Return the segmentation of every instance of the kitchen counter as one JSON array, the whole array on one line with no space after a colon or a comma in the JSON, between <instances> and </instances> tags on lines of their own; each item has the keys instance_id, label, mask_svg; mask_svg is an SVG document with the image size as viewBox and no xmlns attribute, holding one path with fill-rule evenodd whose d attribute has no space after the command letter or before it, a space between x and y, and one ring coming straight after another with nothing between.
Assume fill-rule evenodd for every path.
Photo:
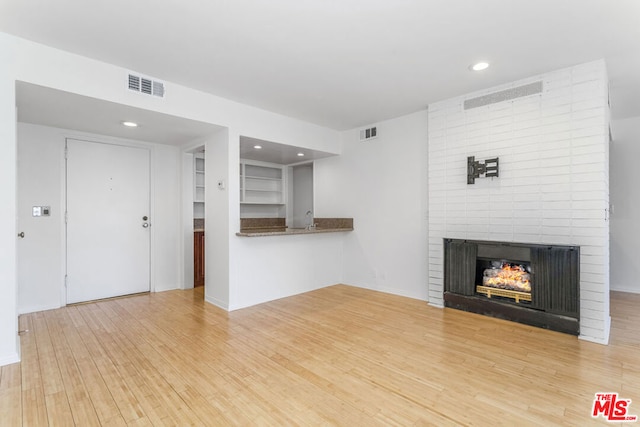
<instances>
[{"instance_id":1,"label":"kitchen counter","mask_svg":"<svg viewBox=\"0 0 640 427\"><path fill-rule=\"evenodd\" d=\"M246 219L241 219L241 230L235 235L243 237L262 237L269 236L329 233L353 231L353 218L314 218L315 228L310 229L304 228L290 228L286 227L284 218L269 219L263 218L248 218Z\"/></svg>"},{"instance_id":2,"label":"kitchen counter","mask_svg":"<svg viewBox=\"0 0 640 427\"><path fill-rule=\"evenodd\" d=\"M320 228L318 227L314 229L298 228L286 228L274 230L275 229L259 229L247 231L241 231L235 234L238 236L245 237L262 237L267 236L290 235L313 234L353 231L353 228Z\"/></svg>"}]
</instances>

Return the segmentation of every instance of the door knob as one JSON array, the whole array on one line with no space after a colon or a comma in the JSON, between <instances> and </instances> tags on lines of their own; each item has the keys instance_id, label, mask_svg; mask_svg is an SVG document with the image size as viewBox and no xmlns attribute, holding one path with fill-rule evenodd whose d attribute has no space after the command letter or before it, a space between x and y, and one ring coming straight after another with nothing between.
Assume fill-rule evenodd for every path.
<instances>
[{"instance_id":1,"label":"door knob","mask_svg":"<svg viewBox=\"0 0 640 427\"><path fill-rule=\"evenodd\" d=\"M148 228L149 227L149 223L145 222L142 224L143 229L144 228Z\"/></svg>"},{"instance_id":2,"label":"door knob","mask_svg":"<svg viewBox=\"0 0 640 427\"><path fill-rule=\"evenodd\" d=\"M18 237L23 238L25 237L25 233L24 232L20 232L19 234L18 232Z\"/></svg>"},{"instance_id":3,"label":"door knob","mask_svg":"<svg viewBox=\"0 0 640 427\"><path fill-rule=\"evenodd\" d=\"M146 215L142 217L143 222L144 221L147 221L148 219L148 215L147 217Z\"/></svg>"}]
</instances>

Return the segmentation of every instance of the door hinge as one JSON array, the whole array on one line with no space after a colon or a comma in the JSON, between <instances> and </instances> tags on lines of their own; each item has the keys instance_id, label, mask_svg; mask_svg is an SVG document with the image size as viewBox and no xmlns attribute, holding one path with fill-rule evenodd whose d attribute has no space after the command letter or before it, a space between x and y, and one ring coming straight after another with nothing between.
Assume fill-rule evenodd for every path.
<instances>
[{"instance_id":1,"label":"door hinge","mask_svg":"<svg viewBox=\"0 0 640 427\"><path fill-rule=\"evenodd\" d=\"M68 212L66 211L65 210L64 219L65 224L69 223L68 222Z\"/></svg>"},{"instance_id":2,"label":"door hinge","mask_svg":"<svg viewBox=\"0 0 640 427\"><path fill-rule=\"evenodd\" d=\"M64 155L65 159L68 159L68 148L69 147L65 146Z\"/></svg>"},{"instance_id":3,"label":"door hinge","mask_svg":"<svg viewBox=\"0 0 640 427\"><path fill-rule=\"evenodd\" d=\"M68 275L65 275L64 280L64 285L66 289L68 285Z\"/></svg>"}]
</instances>

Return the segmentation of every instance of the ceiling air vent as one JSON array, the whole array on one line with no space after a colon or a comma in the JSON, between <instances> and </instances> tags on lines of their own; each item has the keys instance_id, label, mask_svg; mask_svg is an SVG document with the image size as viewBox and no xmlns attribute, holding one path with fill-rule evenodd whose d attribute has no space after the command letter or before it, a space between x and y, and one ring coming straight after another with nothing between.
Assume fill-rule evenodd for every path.
<instances>
[{"instance_id":1,"label":"ceiling air vent","mask_svg":"<svg viewBox=\"0 0 640 427\"><path fill-rule=\"evenodd\" d=\"M360 141L364 141L376 138L377 136L377 127L373 127L360 130Z\"/></svg>"},{"instance_id":2,"label":"ceiling air vent","mask_svg":"<svg viewBox=\"0 0 640 427\"><path fill-rule=\"evenodd\" d=\"M536 82L516 87L493 93L475 98L464 100L464 110L466 110L483 106L509 100L531 95L542 93L543 87L543 81L538 81Z\"/></svg>"},{"instance_id":3,"label":"ceiling air vent","mask_svg":"<svg viewBox=\"0 0 640 427\"><path fill-rule=\"evenodd\" d=\"M128 89L141 93L155 96L163 98L165 92L164 87L164 83L159 81L129 73L128 78Z\"/></svg>"}]
</instances>

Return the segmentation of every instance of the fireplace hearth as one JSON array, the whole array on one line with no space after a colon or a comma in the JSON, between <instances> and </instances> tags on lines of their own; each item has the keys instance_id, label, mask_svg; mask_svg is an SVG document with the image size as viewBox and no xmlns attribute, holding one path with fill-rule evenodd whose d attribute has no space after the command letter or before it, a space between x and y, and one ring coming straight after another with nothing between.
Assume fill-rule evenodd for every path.
<instances>
[{"instance_id":1,"label":"fireplace hearth","mask_svg":"<svg viewBox=\"0 0 640 427\"><path fill-rule=\"evenodd\" d=\"M541 245L519 243L444 239L445 284L444 289L445 306L577 335L579 334L579 246Z\"/></svg>"}]
</instances>

